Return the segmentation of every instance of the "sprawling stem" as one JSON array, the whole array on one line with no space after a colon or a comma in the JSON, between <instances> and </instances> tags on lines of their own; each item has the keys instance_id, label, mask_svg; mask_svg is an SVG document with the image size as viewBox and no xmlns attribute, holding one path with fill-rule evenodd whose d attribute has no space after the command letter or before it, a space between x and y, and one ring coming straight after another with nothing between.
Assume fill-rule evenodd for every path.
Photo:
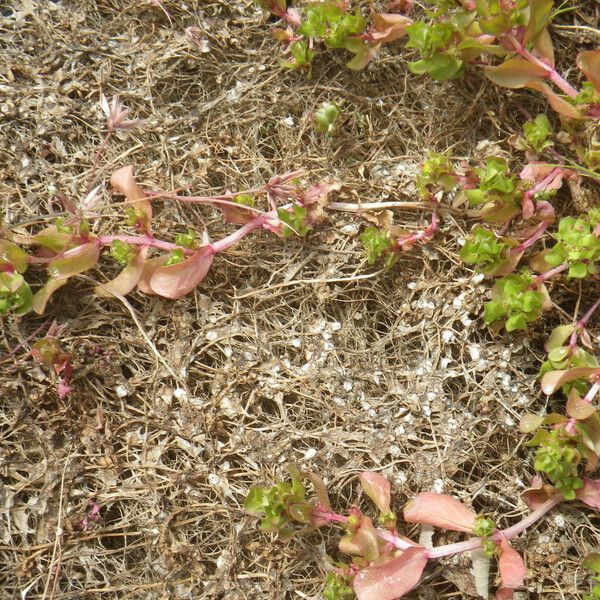
<instances>
[{"instance_id":1,"label":"sprawling stem","mask_svg":"<svg viewBox=\"0 0 600 600\"><path fill-rule=\"evenodd\" d=\"M192 254L193 250L186 249L176 244L160 240L148 235L141 236L123 235L114 235L112 236L100 236L96 239L99 244L103 246L110 246L115 241L120 241L127 244L153 247L162 250L170 251L173 250L183 249L185 253Z\"/></svg>"},{"instance_id":2,"label":"sprawling stem","mask_svg":"<svg viewBox=\"0 0 600 600\"><path fill-rule=\"evenodd\" d=\"M244 237L253 231L262 227L268 219L276 217L276 213L272 211L269 213L265 213L257 217L240 228L228 236L218 241L210 244L215 254L226 250L240 241Z\"/></svg>"},{"instance_id":3,"label":"sprawling stem","mask_svg":"<svg viewBox=\"0 0 600 600\"><path fill-rule=\"evenodd\" d=\"M600 306L600 296L596 301L576 324L572 334L569 342L569 346L573 349L577 346L577 338L583 331L587 325L588 322L594 313Z\"/></svg>"},{"instance_id":4,"label":"sprawling stem","mask_svg":"<svg viewBox=\"0 0 600 600\"><path fill-rule=\"evenodd\" d=\"M491 538L496 541L504 539L509 540L517 536L535 523L548 512L564 500L562 493L558 493L550 498L516 524L506 529L497 531ZM481 538L472 538L463 542L443 545L427 550L427 558L436 559L479 549L483 546ZM419 545L415 542L412 542L396 535L388 530L376 529L376 535L402 551ZM314 517L332 522L347 523L349 518L329 511L316 510L312 513Z\"/></svg>"},{"instance_id":5,"label":"sprawling stem","mask_svg":"<svg viewBox=\"0 0 600 600\"><path fill-rule=\"evenodd\" d=\"M578 94L577 90L557 72L555 68L537 57L527 50L523 44L519 42L513 34L507 34L506 38L510 41L513 46L514 50L524 58L533 64L545 70L547 74L547 78L560 88L565 94L573 98L575 98Z\"/></svg>"},{"instance_id":6,"label":"sprawling stem","mask_svg":"<svg viewBox=\"0 0 600 600\"><path fill-rule=\"evenodd\" d=\"M510 250L509 254L518 254L524 252L528 248L535 244L543 235L550 223L547 221L542 221L535 229L531 236L520 244Z\"/></svg>"},{"instance_id":7,"label":"sprawling stem","mask_svg":"<svg viewBox=\"0 0 600 600\"><path fill-rule=\"evenodd\" d=\"M569 263L564 263L549 270L535 277L533 281L529 287L533 290L537 288L549 279L562 272L569 268Z\"/></svg>"}]
</instances>

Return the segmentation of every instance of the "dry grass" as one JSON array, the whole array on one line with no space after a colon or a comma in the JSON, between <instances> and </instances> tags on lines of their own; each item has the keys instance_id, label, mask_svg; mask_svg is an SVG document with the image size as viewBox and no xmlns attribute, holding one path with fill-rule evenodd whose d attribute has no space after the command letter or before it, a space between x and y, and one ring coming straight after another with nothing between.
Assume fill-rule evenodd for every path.
<instances>
[{"instance_id":1,"label":"dry grass","mask_svg":"<svg viewBox=\"0 0 600 600\"><path fill-rule=\"evenodd\" d=\"M541 410L545 403L533 378L539 364L544 327L529 338L517 335L492 337L479 319L485 286L457 261L456 240L470 225L448 215L435 243L409 254L392 272L376 273L366 266L357 238L360 222L338 213L308 239L284 244L268 234L256 235L223 257L196 294L175 303L134 294L129 299L143 330L170 370L159 361L124 305L92 296L89 282L80 279L58 292L45 317L3 321L2 340L6 352L23 343L14 356L0 358L0 598L197 598L250 599L317 598L328 563L324 552L335 556L336 535L324 531L282 546L262 535L241 507L249 487L284 475L286 463L306 465L323 474L338 507L357 501L356 474L366 468L381 471L395 483L397 508L418 491L441 489L508 523L527 511L518 497L533 473L515 425L525 410ZM257 186L277 173L302 168L314 179L331 176L343 181L346 200L410 199L417 166L426 148L470 156L479 139L504 139L522 121L519 105L533 111L544 105L527 94L500 93L475 74L460 84L437 85L408 75L397 49L386 50L369 71L356 74L343 69L344 57L332 52L317 63L313 80L280 70L264 16L247 1L163 2L175 26L151 0L20 1L0 11L0 195L5 223L13 223L64 210L56 197L80 198L99 176L102 182L120 165L135 163L141 180L151 188L185 187L196 194ZM527 557L529 598L576 598L581 557L600 544L600 521L590 510L570 505L515 543ZM76 359L75 391L65 402L58 401L51 376L26 358L33 333L48 326L50 319L66 326L61 340ZM147 128L113 139L96 170L92 159L104 133L99 94L119 93L137 117L151 119ZM467 598L473 593L467 566L458 560L434 566L412 599ZM227 230L214 210L165 204L158 210L157 231L183 231L190 221L217 237ZM310 113L325 100L339 102L345 116L340 136L331 142L314 135ZM202 27L209 52L191 45L183 33L186 26ZM93 500L101 506L101 521L81 526ZM422 222L419 214L398 214L398 221L412 227ZM568 54L574 30L564 29L557 38ZM110 218L95 223L99 231L110 230ZM583 291L582 304L592 299L592 289ZM565 289L566 305L578 299Z\"/></svg>"}]
</instances>

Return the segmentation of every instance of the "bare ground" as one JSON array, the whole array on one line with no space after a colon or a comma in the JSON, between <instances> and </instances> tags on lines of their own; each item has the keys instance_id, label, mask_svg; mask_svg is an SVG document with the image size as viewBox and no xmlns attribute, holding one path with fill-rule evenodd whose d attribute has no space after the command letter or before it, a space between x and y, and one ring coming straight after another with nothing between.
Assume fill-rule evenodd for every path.
<instances>
[{"instance_id":1,"label":"bare ground","mask_svg":"<svg viewBox=\"0 0 600 600\"><path fill-rule=\"evenodd\" d=\"M394 481L396 509L419 490L445 491L508 524L527 511L519 496L531 477L530 454L515 426L523 412L541 410L546 402L534 378L541 360L543 338L559 317L548 317L532 335L493 336L481 323L481 301L488 286L466 269L457 256L457 241L471 224L448 213L436 241L405 256L393 270L383 273L367 266L357 237L363 223L351 215L335 214L306 239L283 242L265 233L253 236L223 256L197 292L175 303L134 293L130 300L139 324L122 304L93 296L88 281L78 280L58 292L44 317L3 320L0 370L0 598L195 598L252 599L317 598L338 538L325 530L283 545L262 534L242 507L249 487L285 476L285 465L295 463L321 472L339 508L360 501L355 478L362 469L376 469ZM118 93L136 116L151 120L147 127L112 140L99 165L104 203L109 206L108 175L123 164L133 164L147 188L185 188L196 194L251 188L279 173L303 168L311 181L329 177L342 180L344 200L411 199L418 165L425 149L452 150L458 156L477 157L476 143L484 139L503 140L522 123L521 106L534 113L544 104L530 95L499 91L476 74L457 84L437 84L408 75L399 48L387 49L365 73L346 71L342 54L330 53L317 62L313 79L280 70L266 17L248 1L164 2L174 25L152 1L24 1L0 3L0 193L5 223L30 221L63 210L58 197L81 198L96 176L93 158L105 132L98 97ZM522 598L574 599L585 576L579 568L582 557L600 545L600 519L589 509L567 505L514 543L524 553L530 573ZM54 377L27 356L32 341L53 319L65 327L61 340L76 362L75 392L60 402ZM411 599L474 598L469 566L458 558L432 567ZM214 209L184 207L165 202L158 209L157 228L163 235L206 226L215 239L228 230ZM324 101L339 102L344 115L340 135L330 141L314 134L310 114ZM586 18L578 12L555 36L566 57L593 40L569 26ZM203 47L192 46L183 31L190 25L204 30ZM426 216L412 212L396 216L405 227L421 227ZM92 502L99 503L101 520L82 526ZM579 297L567 289L557 292L571 311ZM579 301L589 305L594 291L583 289ZM104 219L95 226L106 232L116 220Z\"/></svg>"}]
</instances>

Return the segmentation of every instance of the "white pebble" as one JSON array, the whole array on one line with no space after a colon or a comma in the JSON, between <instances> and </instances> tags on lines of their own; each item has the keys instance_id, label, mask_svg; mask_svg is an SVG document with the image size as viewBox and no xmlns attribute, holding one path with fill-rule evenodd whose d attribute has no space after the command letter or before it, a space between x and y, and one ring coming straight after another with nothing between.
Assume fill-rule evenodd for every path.
<instances>
[{"instance_id":1,"label":"white pebble","mask_svg":"<svg viewBox=\"0 0 600 600\"><path fill-rule=\"evenodd\" d=\"M317 450L314 448L310 448L306 450L304 454L304 458L305 460L309 460L315 457L317 453Z\"/></svg>"},{"instance_id":2,"label":"white pebble","mask_svg":"<svg viewBox=\"0 0 600 600\"><path fill-rule=\"evenodd\" d=\"M443 343L447 343L454 339L455 335L453 331L447 329L442 331L441 336Z\"/></svg>"},{"instance_id":3,"label":"white pebble","mask_svg":"<svg viewBox=\"0 0 600 600\"><path fill-rule=\"evenodd\" d=\"M125 386L121 385L120 385L115 388L115 392L118 398L124 398L129 394L128 390Z\"/></svg>"}]
</instances>

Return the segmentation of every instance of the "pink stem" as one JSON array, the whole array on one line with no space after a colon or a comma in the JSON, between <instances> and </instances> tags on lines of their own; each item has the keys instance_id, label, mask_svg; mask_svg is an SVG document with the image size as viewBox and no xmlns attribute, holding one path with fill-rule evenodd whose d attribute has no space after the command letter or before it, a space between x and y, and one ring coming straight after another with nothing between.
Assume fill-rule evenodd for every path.
<instances>
[{"instance_id":1,"label":"pink stem","mask_svg":"<svg viewBox=\"0 0 600 600\"><path fill-rule=\"evenodd\" d=\"M538 226L532 235L526 240L519 245L513 248L510 252L510 254L517 254L523 252L528 248L535 244L542 236L549 225L549 221L542 221Z\"/></svg>"},{"instance_id":2,"label":"pink stem","mask_svg":"<svg viewBox=\"0 0 600 600\"><path fill-rule=\"evenodd\" d=\"M565 499L560 492L549 499L516 524L506 529L498 531L492 536L492 540L499 541L505 539L509 540L517 536L532 525L553 508ZM436 559L479 549L483 546L481 538L472 538L467 541L439 546L428 550L426 555L430 559ZM415 542L410 542L386 530L376 529L375 532L377 536L401 550L420 546ZM314 517L334 522L347 523L348 517L331 512L317 510L312 513Z\"/></svg>"},{"instance_id":3,"label":"pink stem","mask_svg":"<svg viewBox=\"0 0 600 600\"><path fill-rule=\"evenodd\" d=\"M226 250L240 241L244 237L253 231L261 227L266 223L268 219L276 217L275 211L271 211L268 213L264 213L246 224L228 236L214 243L210 244L215 254Z\"/></svg>"},{"instance_id":4,"label":"pink stem","mask_svg":"<svg viewBox=\"0 0 600 600\"><path fill-rule=\"evenodd\" d=\"M593 314L600 306L600 298L598 298L598 299L588 310L579 322L578 326L582 328L585 328L589 320Z\"/></svg>"},{"instance_id":5,"label":"pink stem","mask_svg":"<svg viewBox=\"0 0 600 600\"><path fill-rule=\"evenodd\" d=\"M573 98L575 98L578 94L577 90L572 86L557 72L555 68L538 58L525 48L512 34L508 34L506 37L513 45L515 51L528 61L545 70L547 78L560 88L565 94Z\"/></svg>"},{"instance_id":6,"label":"pink stem","mask_svg":"<svg viewBox=\"0 0 600 600\"><path fill-rule=\"evenodd\" d=\"M568 263L564 263L560 265L541 274L535 278L532 283L529 287L529 289L533 290L542 285L545 281L562 272L569 267Z\"/></svg>"},{"instance_id":7,"label":"pink stem","mask_svg":"<svg viewBox=\"0 0 600 600\"><path fill-rule=\"evenodd\" d=\"M569 346L574 349L577 344L577 338L585 328L589 320L600 305L600 297L598 299L577 323L573 332L570 339Z\"/></svg>"},{"instance_id":8,"label":"pink stem","mask_svg":"<svg viewBox=\"0 0 600 600\"><path fill-rule=\"evenodd\" d=\"M533 511L526 517L516 524L506 529L496 532L492 537L493 540L498 541L505 539L509 540L517 536L532 525L553 508L564 500L563 494L559 493L550 498ZM450 544L431 549L427 553L429 558L434 559L474 550L481 548L482 542L480 538L473 538L467 541L454 544Z\"/></svg>"},{"instance_id":9,"label":"pink stem","mask_svg":"<svg viewBox=\"0 0 600 600\"><path fill-rule=\"evenodd\" d=\"M176 244L159 240L149 235L141 236L119 235L114 235L112 236L100 236L95 238L100 245L105 246L110 246L115 241L120 241L128 244L146 246L169 251L183 249L186 254L191 254L195 251L183 248Z\"/></svg>"},{"instance_id":10,"label":"pink stem","mask_svg":"<svg viewBox=\"0 0 600 600\"><path fill-rule=\"evenodd\" d=\"M399 238L397 242L397 247L403 250L405 245L409 244L413 244L419 241L431 240L437 229L439 222L437 211L433 211L430 225L424 230L418 231L403 238Z\"/></svg>"},{"instance_id":11,"label":"pink stem","mask_svg":"<svg viewBox=\"0 0 600 600\"><path fill-rule=\"evenodd\" d=\"M318 510L313 511L312 516L318 519L324 519L331 522L337 522L346 524L348 521L348 517L329 511L325 511L316 509Z\"/></svg>"},{"instance_id":12,"label":"pink stem","mask_svg":"<svg viewBox=\"0 0 600 600\"><path fill-rule=\"evenodd\" d=\"M596 381L588 391L583 399L583 401L584 401L591 404L600 389L600 381Z\"/></svg>"}]
</instances>

